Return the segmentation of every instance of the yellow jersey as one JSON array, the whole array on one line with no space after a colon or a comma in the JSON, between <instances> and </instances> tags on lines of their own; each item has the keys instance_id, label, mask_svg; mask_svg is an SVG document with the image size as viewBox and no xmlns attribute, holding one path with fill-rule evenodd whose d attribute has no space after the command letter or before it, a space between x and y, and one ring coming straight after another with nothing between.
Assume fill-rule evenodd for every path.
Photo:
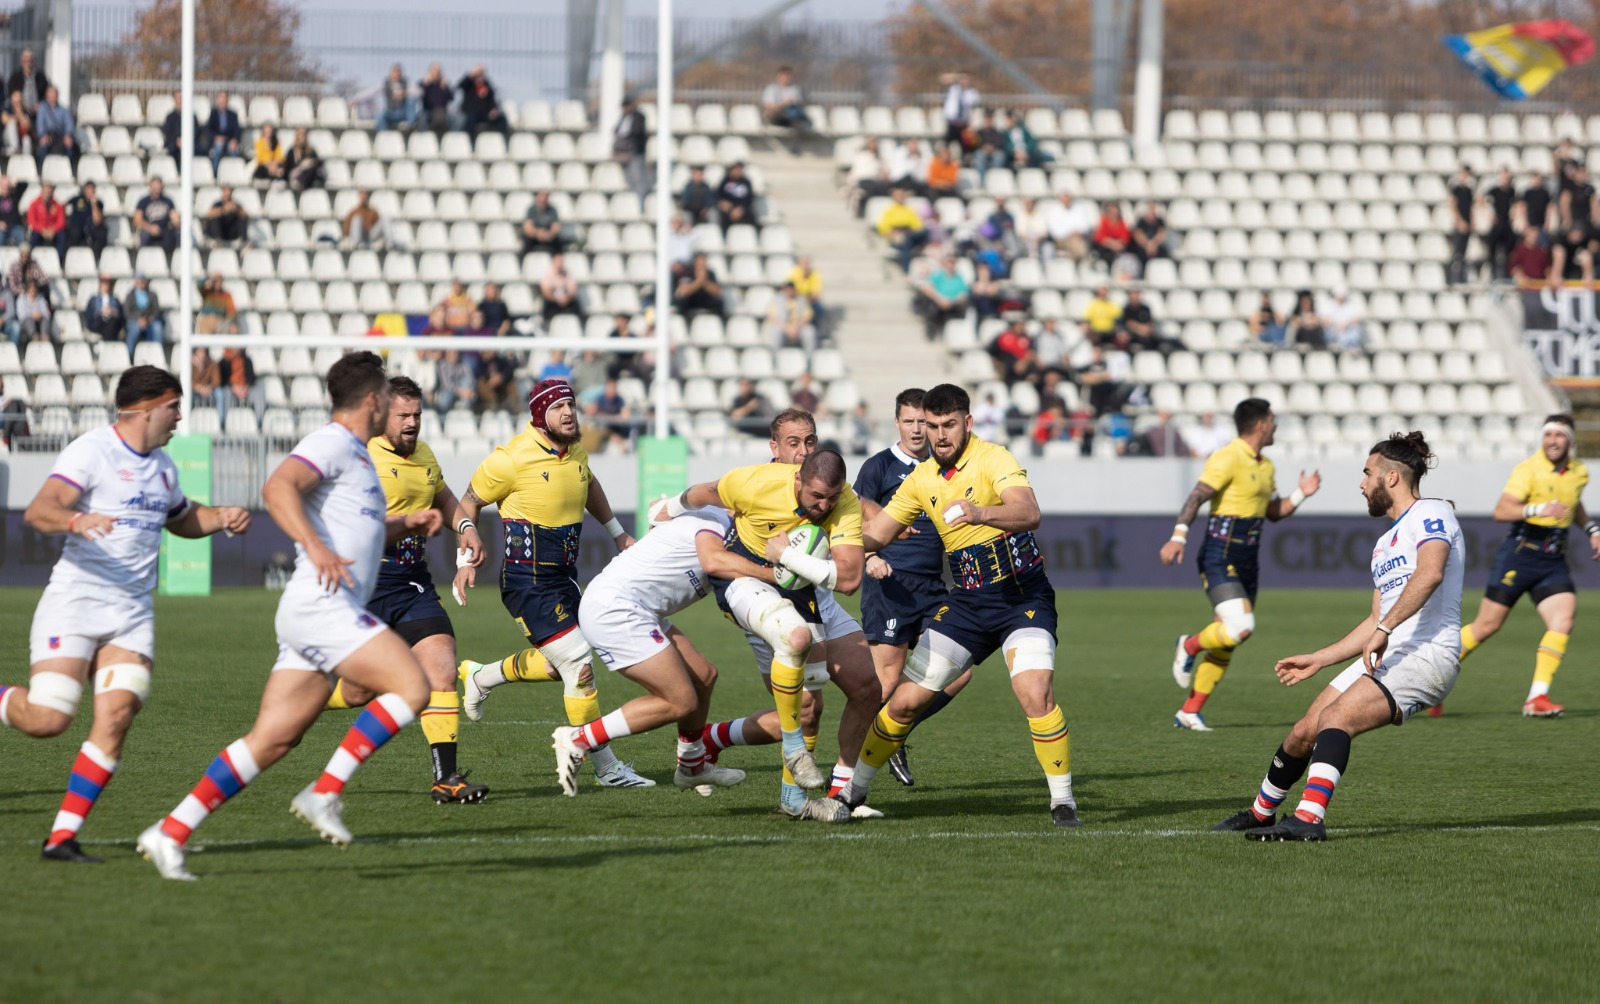
<instances>
[{"instance_id":1,"label":"yellow jersey","mask_svg":"<svg viewBox=\"0 0 1600 1004\"><path fill-rule=\"evenodd\" d=\"M1009 533L994 527L965 524L952 527L945 521L945 513L959 498L981 507L1001 505L1003 491L1013 487L1032 488L1025 469L1009 450L971 435L956 463L946 469L931 457L915 466L883 509L900 524L909 526L920 514L927 513L940 535L957 589L975 589L995 583L1043 573L1042 557L1031 532Z\"/></svg>"},{"instance_id":2,"label":"yellow jersey","mask_svg":"<svg viewBox=\"0 0 1600 1004\"><path fill-rule=\"evenodd\" d=\"M480 500L498 505L505 536L504 547L507 566L520 565L570 570L576 566L580 533L592 479L586 451L577 442L565 448L557 446L531 424L482 462L471 479L471 490Z\"/></svg>"},{"instance_id":3,"label":"yellow jersey","mask_svg":"<svg viewBox=\"0 0 1600 1004\"><path fill-rule=\"evenodd\" d=\"M1276 491L1274 466L1270 460L1252 450L1243 439L1238 438L1216 451L1207 459L1199 481L1216 491L1210 502L1210 515L1248 519L1263 519L1266 515L1268 506Z\"/></svg>"},{"instance_id":4,"label":"yellow jersey","mask_svg":"<svg viewBox=\"0 0 1600 1004\"><path fill-rule=\"evenodd\" d=\"M432 509L437 491L443 485L442 470L430 447L419 439L414 451L408 456L399 455L383 436L377 436L368 441L368 452L386 497L386 512L390 515L408 515ZM385 550L384 564L417 565L425 559L426 537L420 534L406 537L389 545Z\"/></svg>"},{"instance_id":5,"label":"yellow jersey","mask_svg":"<svg viewBox=\"0 0 1600 1004\"><path fill-rule=\"evenodd\" d=\"M1085 320L1091 331L1103 334L1108 334L1114 331L1116 324L1122 314L1122 308L1112 301L1095 299L1091 301L1086 309Z\"/></svg>"},{"instance_id":6,"label":"yellow jersey","mask_svg":"<svg viewBox=\"0 0 1600 1004\"><path fill-rule=\"evenodd\" d=\"M823 285L822 276L814 269L808 274L802 272L799 266L793 266L787 274L786 281L795 286L797 294L801 297L813 300L821 296Z\"/></svg>"},{"instance_id":7,"label":"yellow jersey","mask_svg":"<svg viewBox=\"0 0 1600 1004\"><path fill-rule=\"evenodd\" d=\"M1505 485L1504 493L1525 504L1542 504L1553 501L1565 504L1570 512L1563 517L1537 516L1523 520L1528 525L1553 528L1566 528L1572 525L1588 479L1586 466L1577 458L1569 456L1565 468L1558 468L1540 451L1516 466Z\"/></svg>"},{"instance_id":8,"label":"yellow jersey","mask_svg":"<svg viewBox=\"0 0 1600 1004\"><path fill-rule=\"evenodd\" d=\"M717 488L720 501L734 516L732 535L749 555L764 564L766 541L787 533L810 520L801 512L794 488L795 476L800 464L763 463L734 469L718 480ZM848 483L831 511L819 524L829 535L830 548L844 546L862 546L862 513L859 499Z\"/></svg>"}]
</instances>

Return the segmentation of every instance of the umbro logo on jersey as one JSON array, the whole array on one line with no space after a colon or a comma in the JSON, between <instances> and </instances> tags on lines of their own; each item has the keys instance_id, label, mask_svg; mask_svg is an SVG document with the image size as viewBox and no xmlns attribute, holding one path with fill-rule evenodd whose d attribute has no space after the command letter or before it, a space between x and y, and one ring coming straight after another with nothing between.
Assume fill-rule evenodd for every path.
<instances>
[{"instance_id":1,"label":"umbro logo on jersey","mask_svg":"<svg viewBox=\"0 0 1600 1004\"><path fill-rule=\"evenodd\" d=\"M133 472L126 469L119 469L117 472L119 479L125 482L131 482L135 480L135 475Z\"/></svg>"}]
</instances>

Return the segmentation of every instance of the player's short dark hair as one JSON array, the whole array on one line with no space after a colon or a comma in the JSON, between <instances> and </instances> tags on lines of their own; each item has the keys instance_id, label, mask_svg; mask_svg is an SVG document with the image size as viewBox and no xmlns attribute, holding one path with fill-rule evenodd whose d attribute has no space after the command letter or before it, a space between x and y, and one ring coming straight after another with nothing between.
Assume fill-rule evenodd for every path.
<instances>
[{"instance_id":1,"label":"player's short dark hair","mask_svg":"<svg viewBox=\"0 0 1600 1004\"><path fill-rule=\"evenodd\" d=\"M899 393L895 400L894 415L897 419L902 409L906 408L923 409L926 392L920 388L909 388Z\"/></svg>"},{"instance_id":2,"label":"player's short dark hair","mask_svg":"<svg viewBox=\"0 0 1600 1004\"><path fill-rule=\"evenodd\" d=\"M956 385L947 383L935 386L924 393L922 405L924 411L931 415L970 414L971 407L969 395L964 389Z\"/></svg>"},{"instance_id":3,"label":"player's short dark hair","mask_svg":"<svg viewBox=\"0 0 1600 1004\"><path fill-rule=\"evenodd\" d=\"M424 394L421 387L411 378L406 376L392 376L388 381L391 394L394 397L420 401L424 399Z\"/></svg>"},{"instance_id":4,"label":"player's short dark hair","mask_svg":"<svg viewBox=\"0 0 1600 1004\"><path fill-rule=\"evenodd\" d=\"M1247 434L1266 418L1271 411L1271 404L1263 398L1248 398L1239 402L1234 409L1233 418L1236 430L1241 435Z\"/></svg>"},{"instance_id":5,"label":"player's short dark hair","mask_svg":"<svg viewBox=\"0 0 1600 1004\"><path fill-rule=\"evenodd\" d=\"M333 410L342 410L356 406L367 394L379 391L387 387L387 377L384 371L382 358L370 351L359 351L346 354L333 364L328 372L326 383Z\"/></svg>"},{"instance_id":6,"label":"player's short dark hair","mask_svg":"<svg viewBox=\"0 0 1600 1004\"><path fill-rule=\"evenodd\" d=\"M1544 420L1544 424L1555 423L1564 425L1575 431L1575 419L1570 413L1557 413L1546 416Z\"/></svg>"},{"instance_id":7,"label":"player's short dark hair","mask_svg":"<svg viewBox=\"0 0 1600 1004\"><path fill-rule=\"evenodd\" d=\"M779 432L782 426L791 422L802 422L809 426L814 435L817 429L815 417L807 410L796 408L787 408L774 417L770 424L770 439L775 442L779 439Z\"/></svg>"},{"instance_id":8,"label":"player's short dark hair","mask_svg":"<svg viewBox=\"0 0 1600 1004\"><path fill-rule=\"evenodd\" d=\"M1422 432L1414 430L1406 433L1394 432L1386 439L1375 443L1369 453L1378 456L1391 464L1406 468L1410 476L1410 483L1413 490L1417 490L1424 475L1433 466L1436 459Z\"/></svg>"},{"instance_id":9,"label":"player's short dark hair","mask_svg":"<svg viewBox=\"0 0 1600 1004\"><path fill-rule=\"evenodd\" d=\"M182 387L178 377L163 369L148 365L137 365L124 371L118 381L115 393L115 403L118 409L126 409L140 402L155 398L170 392L182 394Z\"/></svg>"},{"instance_id":10,"label":"player's short dark hair","mask_svg":"<svg viewBox=\"0 0 1600 1004\"><path fill-rule=\"evenodd\" d=\"M830 450L817 450L809 455L802 464L799 471L802 484L815 480L820 480L831 488L843 484L846 478L846 466L841 454Z\"/></svg>"}]
</instances>

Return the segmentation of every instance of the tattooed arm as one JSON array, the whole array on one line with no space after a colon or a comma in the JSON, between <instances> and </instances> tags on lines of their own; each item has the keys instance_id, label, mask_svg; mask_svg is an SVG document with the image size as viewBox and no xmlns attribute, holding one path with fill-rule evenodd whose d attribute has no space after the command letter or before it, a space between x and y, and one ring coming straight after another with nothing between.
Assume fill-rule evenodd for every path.
<instances>
[{"instance_id":1,"label":"tattooed arm","mask_svg":"<svg viewBox=\"0 0 1600 1004\"><path fill-rule=\"evenodd\" d=\"M1172 538L1163 545L1160 551L1160 559L1164 565L1171 565L1183 561L1188 527L1198 515L1201 506L1207 502L1216 494L1217 490L1203 482L1197 482L1184 504L1178 515Z\"/></svg>"}]
</instances>

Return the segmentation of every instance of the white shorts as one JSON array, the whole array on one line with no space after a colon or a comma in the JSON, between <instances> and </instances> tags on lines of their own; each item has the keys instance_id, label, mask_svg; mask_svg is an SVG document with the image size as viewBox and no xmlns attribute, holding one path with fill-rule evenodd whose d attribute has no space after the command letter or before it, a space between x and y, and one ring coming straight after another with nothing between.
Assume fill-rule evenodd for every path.
<instances>
[{"instance_id":1,"label":"white shorts","mask_svg":"<svg viewBox=\"0 0 1600 1004\"><path fill-rule=\"evenodd\" d=\"M864 631L860 622L843 609L832 591L818 588L818 613L822 617L824 628L824 641L831 641Z\"/></svg>"},{"instance_id":2,"label":"white shorts","mask_svg":"<svg viewBox=\"0 0 1600 1004\"><path fill-rule=\"evenodd\" d=\"M613 671L628 669L638 665L669 647L670 622L647 611L636 599L608 591L601 592L591 589L583 594L579 606L579 625L583 636L608 668Z\"/></svg>"},{"instance_id":3,"label":"white shorts","mask_svg":"<svg viewBox=\"0 0 1600 1004\"><path fill-rule=\"evenodd\" d=\"M375 637L388 630L385 624L356 601L349 591L342 588L331 594L298 588L291 582L280 601L275 620L275 627L280 647L274 670L315 671L331 676L338 666Z\"/></svg>"},{"instance_id":4,"label":"white shorts","mask_svg":"<svg viewBox=\"0 0 1600 1004\"><path fill-rule=\"evenodd\" d=\"M30 665L52 659L91 660L100 647L112 645L153 660L154 642L153 598L149 595L133 596L103 591L96 593L87 592L92 586L64 584L48 586L37 605L30 631Z\"/></svg>"},{"instance_id":5,"label":"white shorts","mask_svg":"<svg viewBox=\"0 0 1600 1004\"><path fill-rule=\"evenodd\" d=\"M1459 674L1459 660L1453 652L1439 645L1425 644L1399 653L1386 653L1383 664L1370 675L1380 685L1389 699L1392 715L1392 724L1401 725L1419 710L1442 703L1453 687ZM1328 685L1343 694L1366 674L1362 662L1357 660Z\"/></svg>"},{"instance_id":6,"label":"white shorts","mask_svg":"<svg viewBox=\"0 0 1600 1004\"><path fill-rule=\"evenodd\" d=\"M831 592L818 587L818 613L823 619L822 625L811 625L813 637L820 641L835 637L844 637L853 631L861 631L860 626L839 607ZM745 628L748 623L746 605L757 593L742 591L729 595L734 623L745 630L746 639L756 660L758 670L764 676L770 676L773 652L766 640ZM825 660L808 660L802 688L813 692L820 691L829 681ZM843 631L836 635L833 631Z\"/></svg>"}]
</instances>

